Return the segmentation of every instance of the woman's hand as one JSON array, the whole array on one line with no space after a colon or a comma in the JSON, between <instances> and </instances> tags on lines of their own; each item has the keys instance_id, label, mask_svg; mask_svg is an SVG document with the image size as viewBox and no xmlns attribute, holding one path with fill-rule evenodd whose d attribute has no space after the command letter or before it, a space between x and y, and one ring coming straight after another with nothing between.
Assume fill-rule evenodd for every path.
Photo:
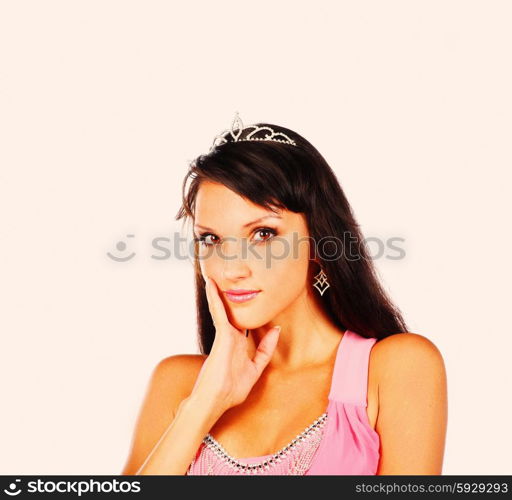
<instances>
[{"instance_id":1,"label":"woman's hand","mask_svg":"<svg viewBox=\"0 0 512 500\"><path fill-rule=\"evenodd\" d=\"M204 362L193 389L192 394L199 394L212 401L224 411L243 402L247 397L251 390L270 360L276 347L281 327L274 327L269 329L259 343L254 358L250 358L247 351L247 339L244 333L233 326L229 321L216 284L211 278L206 277L206 293L210 312L212 316L216 331L214 342L210 354Z\"/></svg>"}]
</instances>

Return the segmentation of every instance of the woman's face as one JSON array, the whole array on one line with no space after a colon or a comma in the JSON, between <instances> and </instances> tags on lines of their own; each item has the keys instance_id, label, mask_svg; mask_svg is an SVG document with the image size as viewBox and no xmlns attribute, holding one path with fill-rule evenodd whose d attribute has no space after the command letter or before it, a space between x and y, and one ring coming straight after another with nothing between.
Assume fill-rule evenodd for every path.
<instances>
[{"instance_id":1,"label":"woman's face","mask_svg":"<svg viewBox=\"0 0 512 500\"><path fill-rule=\"evenodd\" d=\"M281 209L277 214L245 199L221 184L204 180L199 188L196 199L194 226L194 237L199 238L197 254L203 277L209 276L215 281L230 321L238 329L252 329L261 327L272 320L307 292L310 251L309 233L304 215ZM253 298L244 302L237 302L225 292L235 289L260 291Z\"/></svg>"}]
</instances>

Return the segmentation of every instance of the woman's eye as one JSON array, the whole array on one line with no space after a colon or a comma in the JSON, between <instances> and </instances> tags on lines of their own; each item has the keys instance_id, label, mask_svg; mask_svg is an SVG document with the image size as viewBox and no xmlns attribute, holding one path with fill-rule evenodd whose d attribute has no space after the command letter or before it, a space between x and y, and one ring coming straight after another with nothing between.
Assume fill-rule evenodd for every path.
<instances>
[{"instance_id":1,"label":"woman's eye","mask_svg":"<svg viewBox=\"0 0 512 500\"><path fill-rule=\"evenodd\" d=\"M257 240L258 242L261 241L267 241L276 235L276 231L272 229L268 228L260 228L262 229L258 229L255 233L256 234L266 233L271 235L272 236L265 238L264 236L262 240Z\"/></svg>"},{"instance_id":2,"label":"woman's eye","mask_svg":"<svg viewBox=\"0 0 512 500\"><path fill-rule=\"evenodd\" d=\"M194 239L200 244L206 246L210 246L215 243L213 243L209 240L207 239L210 237L215 237L215 235L209 234L204 234Z\"/></svg>"},{"instance_id":3,"label":"woman's eye","mask_svg":"<svg viewBox=\"0 0 512 500\"><path fill-rule=\"evenodd\" d=\"M208 245L209 245L213 243L215 243L208 239L215 236L212 235L206 235L205 237L204 235L203 242Z\"/></svg>"}]
</instances>

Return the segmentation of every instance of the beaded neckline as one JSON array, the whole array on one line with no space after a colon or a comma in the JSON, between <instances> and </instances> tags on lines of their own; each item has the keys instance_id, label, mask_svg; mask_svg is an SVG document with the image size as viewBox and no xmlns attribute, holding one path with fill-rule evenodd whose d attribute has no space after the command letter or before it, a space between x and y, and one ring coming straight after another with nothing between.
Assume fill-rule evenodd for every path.
<instances>
[{"instance_id":1,"label":"beaded neckline","mask_svg":"<svg viewBox=\"0 0 512 500\"><path fill-rule=\"evenodd\" d=\"M264 460L256 463L244 463L244 458L239 459L232 457L214 437L209 432L203 440L204 444L214 452L218 456L232 466L239 469L249 470L266 468L267 469L275 463L278 463L300 443L311 436L323 427L329 414L325 412L302 432L297 435L291 442ZM262 455L263 458L269 455ZM260 458L258 457L249 457L252 458Z\"/></svg>"}]
</instances>

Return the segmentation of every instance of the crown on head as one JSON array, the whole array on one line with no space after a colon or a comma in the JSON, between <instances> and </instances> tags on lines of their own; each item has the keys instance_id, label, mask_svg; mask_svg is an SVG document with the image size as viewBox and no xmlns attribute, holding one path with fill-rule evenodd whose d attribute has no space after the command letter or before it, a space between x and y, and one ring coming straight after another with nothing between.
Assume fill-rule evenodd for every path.
<instances>
[{"instance_id":1,"label":"crown on head","mask_svg":"<svg viewBox=\"0 0 512 500\"><path fill-rule=\"evenodd\" d=\"M216 146L229 142L254 141L271 141L290 144L296 146L296 142L283 133L275 130L267 126L248 125L244 127L237 111L232 124L231 129L227 129L215 137L212 145L210 149L210 153ZM245 136L246 137L239 139L243 131L248 129L254 129ZM262 132L266 130L267 134L263 137L253 137L253 136ZM230 135L233 140L228 142L227 138Z\"/></svg>"}]
</instances>

